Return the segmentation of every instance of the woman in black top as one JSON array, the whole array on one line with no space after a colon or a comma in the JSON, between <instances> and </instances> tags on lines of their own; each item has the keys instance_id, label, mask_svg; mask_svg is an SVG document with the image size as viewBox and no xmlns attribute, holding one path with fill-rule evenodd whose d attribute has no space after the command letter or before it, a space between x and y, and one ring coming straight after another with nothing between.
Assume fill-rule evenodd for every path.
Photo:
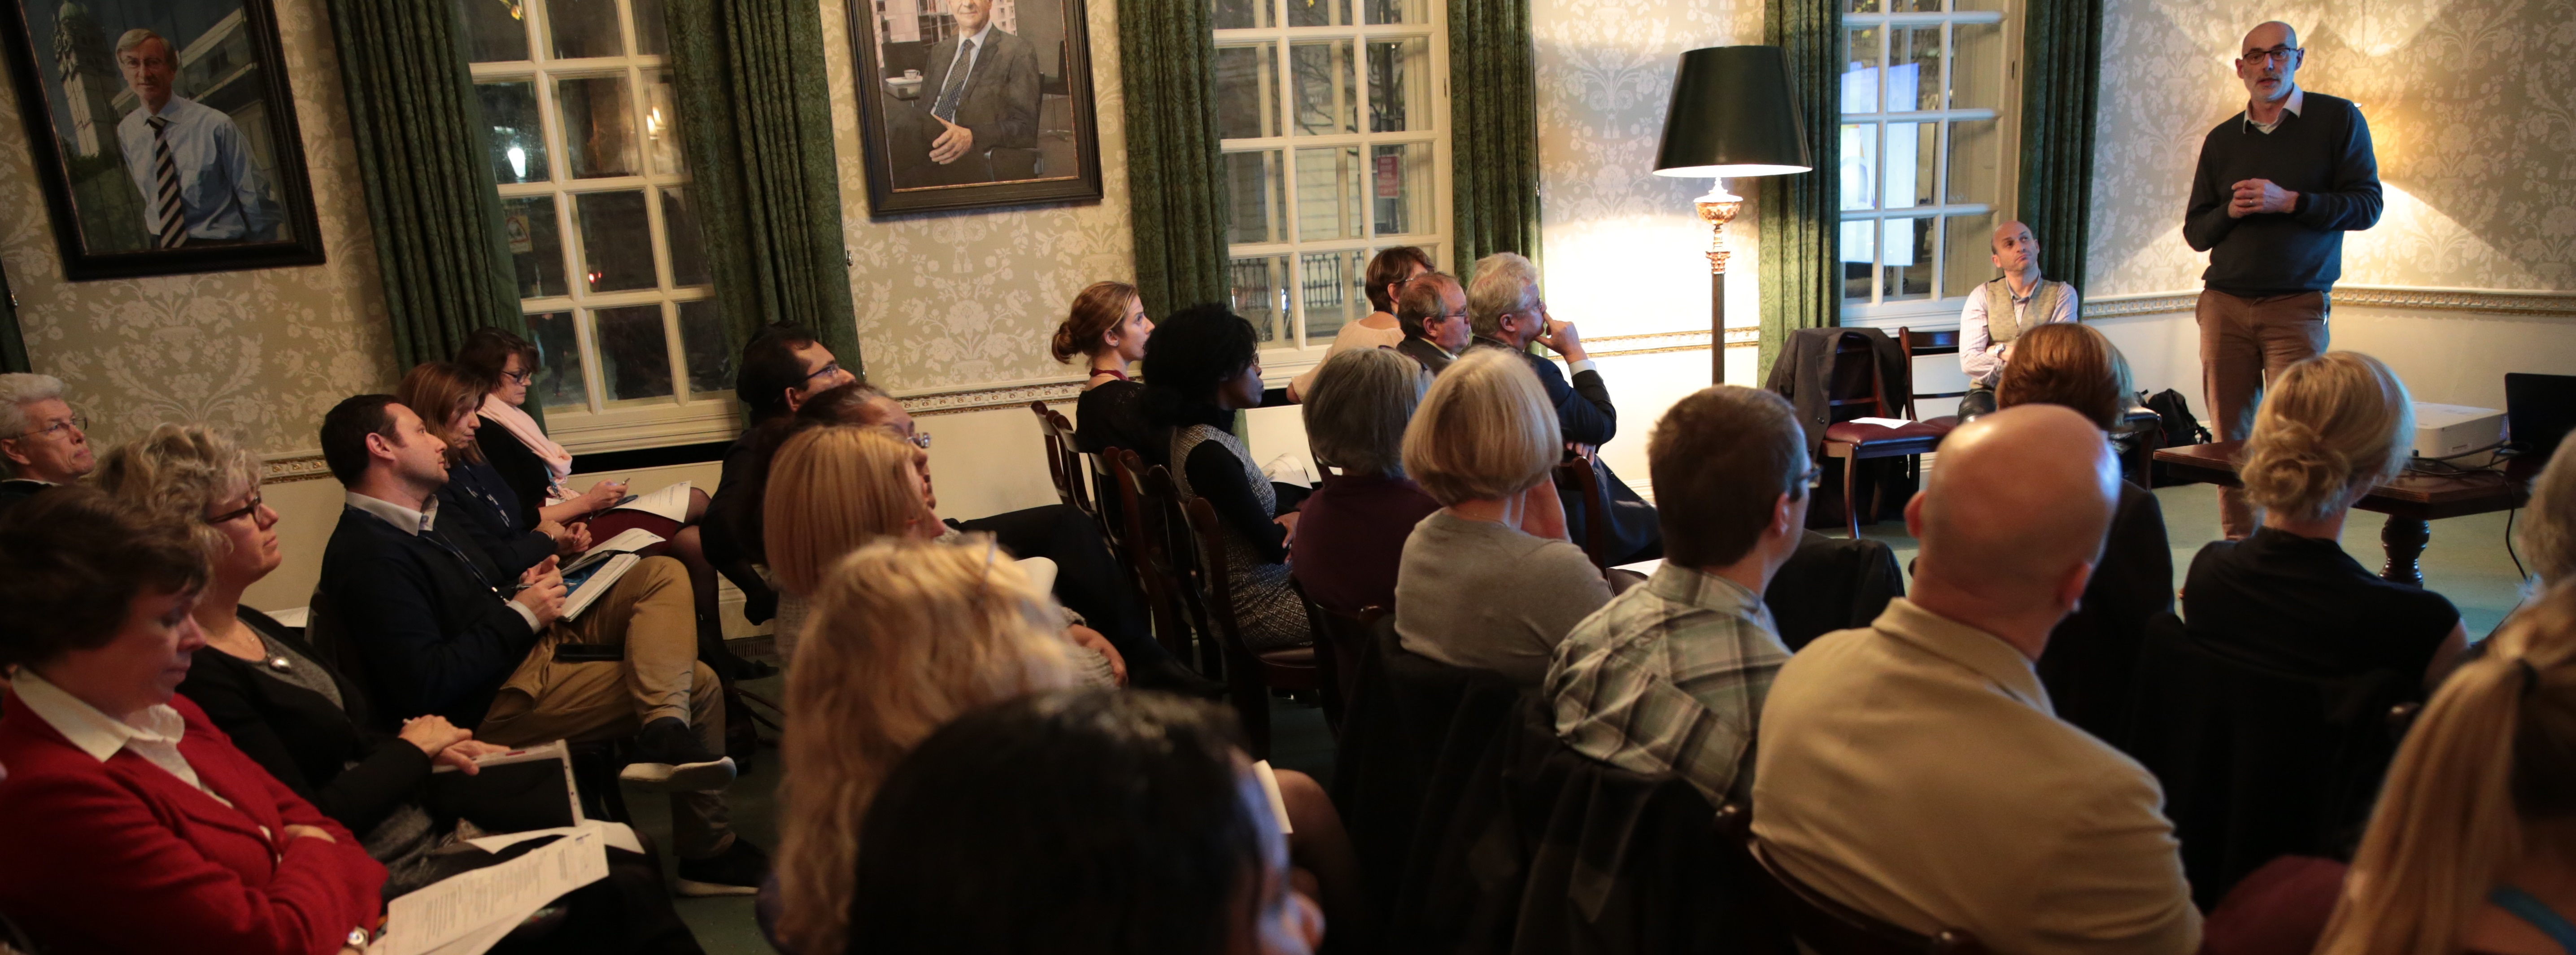
<instances>
[{"instance_id":1,"label":"woman in black top","mask_svg":"<svg viewBox=\"0 0 2576 955\"><path fill-rule=\"evenodd\" d=\"M1146 359L1148 418L1170 432L1168 459L1182 499L1206 497L1223 525L1235 614L1249 648L1258 652L1312 642L1303 606L1290 587L1287 544L1305 491L1271 483L1231 431L1235 412L1261 405L1263 390L1256 332L1249 322L1216 304L1193 306L1165 320Z\"/></svg>"},{"instance_id":2,"label":"woman in black top","mask_svg":"<svg viewBox=\"0 0 2576 955\"><path fill-rule=\"evenodd\" d=\"M2247 440L2240 473L2248 501L2264 511L2261 526L2246 540L2211 542L2194 558L2183 592L2184 615L2194 636L2233 651L2251 662L2294 673L2336 678L2383 670L2419 676L2432 686L2466 644L2457 609L2438 593L2381 579L2345 552L2338 543L2352 504L2401 469L2410 453L2403 437L2412 433L2411 398L2383 363L2363 354L2337 351L2301 362L2276 376Z\"/></svg>"},{"instance_id":3,"label":"woman in black top","mask_svg":"<svg viewBox=\"0 0 2576 955\"><path fill-rule=\"evenodd\" d=\"M1068 315L1054 334L1050 349L1058 362L1071 364L1077 357L1087 357L1089 374L1076 407L1076 444L1080 451L1096 454L1112 446L1138 452L1150 464L1163 463L1164 449L1144 411L1144 387L1131 377L1128 369L1143 358L1155 323L1146 316L1134 286L1106 280L1090 285L1077 296Z\"/></svg>"}]
</instances>

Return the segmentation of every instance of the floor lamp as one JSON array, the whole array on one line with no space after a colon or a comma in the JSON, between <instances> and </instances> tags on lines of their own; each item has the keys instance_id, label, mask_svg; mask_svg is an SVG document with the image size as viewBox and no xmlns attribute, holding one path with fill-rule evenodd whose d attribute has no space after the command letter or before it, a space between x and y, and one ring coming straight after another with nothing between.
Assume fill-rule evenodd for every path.
<instances>
[{"instance_id":1,"label":"floor lamp","mask_svg":"<svg viewBox=\"0 0 2576 955\"><path fill-rule=\"evenodd\" d=\"M1653 172L1662 176L1716 179L1710 193L1695 200L1699 216L1714 228L1708 256L1712 277L1712 382L1725 383L1725 345L1726 225L1739 211L1742 199L1726 191L1725 178L1802 173L1813 169L1785 55L1775 46L1748 45L1694 49L1683 53Z\"/></svg>"}]
</instances>

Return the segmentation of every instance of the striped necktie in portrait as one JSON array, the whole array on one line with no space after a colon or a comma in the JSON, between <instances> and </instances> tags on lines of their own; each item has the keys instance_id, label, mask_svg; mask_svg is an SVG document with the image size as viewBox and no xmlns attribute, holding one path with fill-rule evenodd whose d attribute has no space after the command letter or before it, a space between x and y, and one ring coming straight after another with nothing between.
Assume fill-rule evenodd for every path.
<instances>
[{"instance_id":1,"label":"striped necktie in portrait","mask_svg":"<svg viewBox=\"0 0 2576 955\"><path fill-rule=\"evenodd\" d=\"M976 48L976 42L970 38L962 41L932 112L941 120L953 123L964 85L968 77Z\"/></svg>"},{"instance_id":2,"label":"striped necktie in portrait","mask_svg":"<svg viewBox=\"0 0 2576 955\"><path fill-rule=\"evenodd\" d=\"M180 199L180 187L172 153L165 135L170 121L167 117L155 116L146 121L153 128L154 152L155 208L157 218L156 243L158 248L177 248L185 241L184 217Z\"/></svg>"}]
</instances>

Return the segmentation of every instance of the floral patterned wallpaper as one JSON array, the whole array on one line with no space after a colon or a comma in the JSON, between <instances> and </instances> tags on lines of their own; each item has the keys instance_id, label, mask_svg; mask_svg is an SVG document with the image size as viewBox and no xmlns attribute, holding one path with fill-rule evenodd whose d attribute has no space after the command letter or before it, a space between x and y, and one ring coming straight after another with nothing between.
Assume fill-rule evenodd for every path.
<instances>
[{"instance_id":1,"label":"floral patterned wallpaper","mask_svg":"<svg viewBox=\"0 0 2576 955\"><path fill-rule=\"evenodd\" d=\"M1574 321L1587 338L1706 329L1709 316L1708 227L1697 218L1691 201L1709 190L1708 180L1655 177L1652 168L1680 52L1700 47L1761 42L1762 4L1757 0L1658 0L1644 4L1582 0L1554 0L1533 5L1541 168L1543 265L1552 315ZM1727 233L1730 250L1729 326L1756 325L1753 180L1734 180L1728 186L1748 200Z\"/></svg>"},{"instance_id":2,"label":"floral patterned wallpaper","mask_svg":"<svg viewBox=\"0 0 2576 955\"><path fill-rule=\"evenodd\" d=\"M2565 0L2306 0L2285 4L2249 0L2108 0L2091 259L2095 296L2196 290L2206 256L2190 251L2178 233L2200 140L2207 130L2243 107L2245 95L2229 66L2244 31L2268 18L2296 26L2308 51L2301 86L2359 102L2372 127L2388 207L2377 227L2347 237L2343 283L2479 289L2576 290L2576 181L2564 161L2576 148L2576 61L2562 54L2576 45L2576 4Z\"/></svg>"},{"instance_id":3,"label":"floral patterned wallpaper","mask_svg":"<svg viewBox=\"0 0 2576 955\"><path fill-rule=\"evenodd\" d=\"M395 380L370 229L350 140L339 69L321 0L274 0L328 261L322 266L72 283L64 279L49 213L37 183L14 83L0 99L0 261L19 300L18 314L34 367L65 380L75 406L90 417L92 440L107 445L134 438L163 422L194 422L229 432L269 456L318 452L317 422L329 407L350 394L388 389Z\"/></svg>"},{"instance_id":4,"label":"floral patterned wallpaper","mask_svg":"<svg viewBox=\"0 0 2576 955\"><path fill-rule=\"evenodd\" d=\"M914 215L872 222L868 214L846 7L841 0L820 0L841 175L845 241L853 262L851 277L858 331L870 380L895 391L959 388L1077 377L1075 369L1052 361L1047 343L1077 292L1094 281L1134 277L1124 161L1123 109L1114 0L1086 0L1105 194L1100 202Z\"/></svg>"}]
</instances>

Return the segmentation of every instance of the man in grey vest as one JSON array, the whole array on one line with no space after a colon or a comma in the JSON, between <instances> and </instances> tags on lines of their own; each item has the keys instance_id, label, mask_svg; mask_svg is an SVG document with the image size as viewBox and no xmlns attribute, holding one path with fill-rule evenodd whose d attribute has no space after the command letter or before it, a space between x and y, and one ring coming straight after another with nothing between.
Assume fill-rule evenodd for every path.
<instances>
[{"instance_id":1,"label":"man in grey vest","mask_svg":"<svg viewBox=\"0 0 2576 955\"><path fill-rule=\"evenodd\" d=\"M1990 241L1990 262L2004 273L1967 294L1961 320L1960 361L1972 389L1961 405L1962 418L1994 410L1993 391L2022 331L2044 324L2077 321L2079 293L2068 283L2043 279L2038 263L2039 248L2028 226L2017 221L2007 221L1996 230Z\"/></svg>"}]
</instances>

